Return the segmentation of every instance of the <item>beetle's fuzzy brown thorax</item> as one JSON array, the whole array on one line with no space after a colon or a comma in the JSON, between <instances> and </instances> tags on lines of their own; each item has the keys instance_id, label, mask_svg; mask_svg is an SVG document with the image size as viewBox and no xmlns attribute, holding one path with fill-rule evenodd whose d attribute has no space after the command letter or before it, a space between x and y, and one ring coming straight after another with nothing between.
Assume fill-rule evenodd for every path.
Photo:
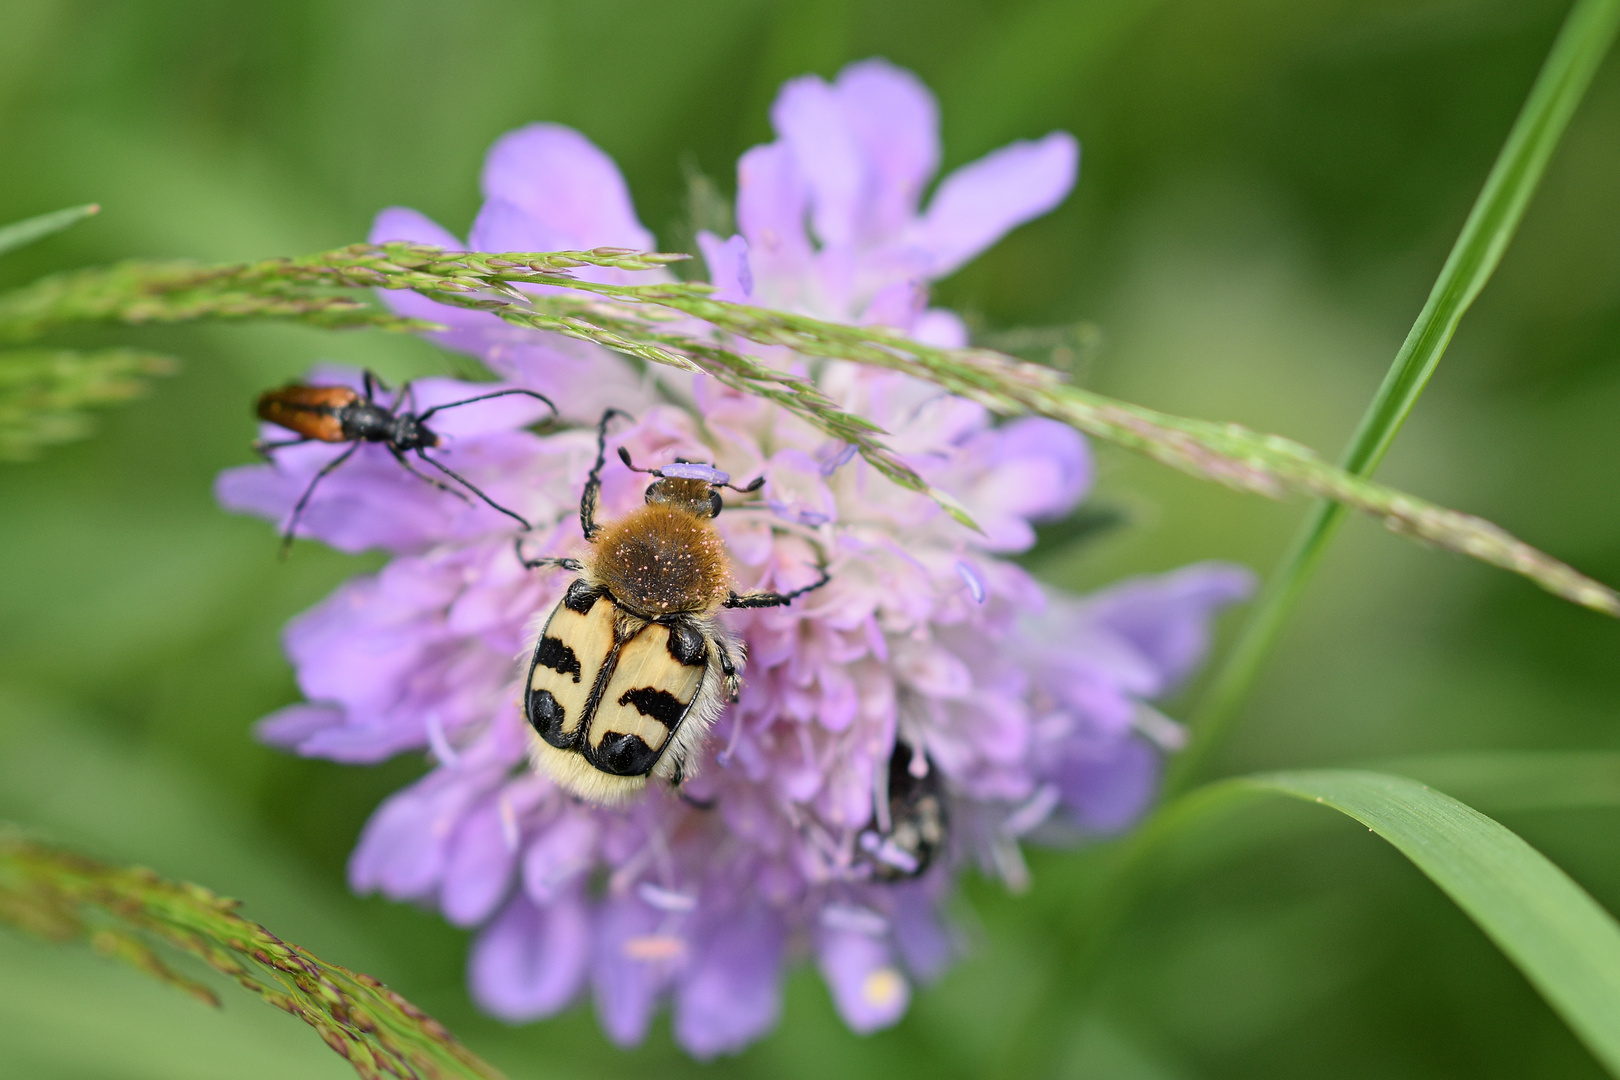
<instances>
[{"instance_id":1,"label":"beetle's fuzzy brown thorax","mask_svg":"<svg viewBox=\"0 0 1620 1080\"><path fill-rule=\"evenodd\" d=\"M594 577L606 588L620 605L635 614L652 620L669 614L709 612L721 606L732 590L729 563L722 539L710 523L682 507L663 502L647 504L603 526L593 540L591 567Z\"/></svg>"}]
</instances>

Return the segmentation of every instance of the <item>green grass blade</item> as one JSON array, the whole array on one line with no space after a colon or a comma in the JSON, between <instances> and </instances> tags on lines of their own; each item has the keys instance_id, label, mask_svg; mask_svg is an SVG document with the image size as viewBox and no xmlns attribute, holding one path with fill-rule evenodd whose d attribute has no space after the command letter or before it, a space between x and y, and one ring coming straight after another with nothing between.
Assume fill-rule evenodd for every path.
<instances>
[{"instance_id":1,"label":"green grass blade","mask_svg":"<svg viewBox=\"0 0 1620 1080\"><path fill-rule=\"evenodd\" d=\"M0 227L0 256L63 230L85 218L99 213L101 207L97 204L85 204L48 213Z\"/></svg>"},{"instance_id":2,"label":"green grass blade","mask_svg":"<svg viewBox=\"0 0 1620 1080\"><path fill-rule=\"evenodd\" d=\"M1483 811L1495 814L1516 812L1620 807L1620 751L1464 751L1397 758L1370 764L1371 769L1407 777L1448 792Z\"/></svg>"},{"instance_id":3,"label":"green grass blade","mask_svg":"<svg viewBox=\"0 0 1620 1080\"><path fill-rule=\"evenodd\" d=\"M1224 789L1276 793L1332 807L1362 823L1396 847L1453 900L1509 958L1612 1075L1620 1076L1620 924L1559 868L1507 828L1449 796L1402 777L1354 770L1310 770L1256 775L1223 782L1201 790L1218 799Z\"/></svg>"},{"instance_id":4,"label":"green grass blade","mask_svg":"<svg viewBox=\"0 0 1620 1080\"><path fill-rule=\"evenodd\" d=\"M209 988L170 967L159 946L192 954L276 1006L306 1022L366 1080L387 1076L445 1080L502 1080L502 1074L468 1050L437 1022L373 977L323 961L236 913L237 903L194 885L165 881L147 869L113 867L0 832L0 921L52 942L87 941L105 955L119 959L213 1006L220 1002Z\"/></svg>"},{"instance_id":5,"label":"green grass blade","mask_svg":"<svg viewBox=\"0 0 1620 1080\"><path fill-rule=\"evenodd\" d=\"M0 350L0 463L36 458L45 447L82 438L91 432L91 421L85 410L126 402L145 393L147 378L174 372L178 366L171 358L138 350L112 349L87 352L57 349Z\"/></svg>"},{"instance_id":6,"label":"green grass blade","mask_svg":"<svg viewBox=\"0 0 1620 1080\"><path fill-rule=\"evenodd\" d=\"M1340 461L1346 472L1368 476L1380 463L1429 380L1461 320L1498 265L1544 172L1545 166L1620 27L1620 0L1579 0L1567 18L1426 303ZM1229 727L1285 621L1346 516L1346 508L1338 502L1322 502L1311 514L1262 592L1238 640L1189 719L1193 739L1171 771L1172 788L1189 778Z\"/></svg>"},{"instance_id":7,"label":"green grass blade","mask_svg":"<svg viewBox=\"0 0 1620 1080\"><path fill-rule=\"evenodd\" d=\"M1203 785L1161 806L1142 826L1102 854L1109 860L1099 882L1087 894L1073 898L1051 944L1058 958L1044 1004L1009 1033L995 1076L1008 1079L1052 1073L1054 1047L1044 1034L1069 1024L1071 1005L1097 986L1108 966L1109 949L1155 880L1155 870L1167 848L1191 843L1224 814L1266 795L1282 794L1338 808L1383 835L1451 895L1525 974L1584 1041L1620 1076L1620 926L1556 867L1502 825L1428 785L1445 786L1498 813L1620 807L1620 753L1601 751L1478 752L1408 757L1379 764L1380 770L1311 770L1240 777Z\"/></svg>"}]
</instances>

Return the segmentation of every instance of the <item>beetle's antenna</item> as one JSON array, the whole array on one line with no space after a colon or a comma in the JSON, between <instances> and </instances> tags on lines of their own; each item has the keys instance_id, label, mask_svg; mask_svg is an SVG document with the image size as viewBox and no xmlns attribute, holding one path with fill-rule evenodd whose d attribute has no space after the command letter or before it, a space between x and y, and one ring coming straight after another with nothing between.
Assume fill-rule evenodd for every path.
<instances>
[{"instance_id":1,"label":"beetle's antenna","mask_svg":"<svg viewBox=\"0 0 1620 1080\"><path fill-rule=\"evenodd\" d=\"M664 473L658 469L637 467L633 463L628 449L621 445L618 449L618 455L627 468L635 472L649 474L660 478L664 478Z\"/></svg>"},{"instance_id":2,"label":"beetle's antenna","mask_svg":"<svg viewBox=\"0 0 1620 1080\"><path fill-rule=\"evenodd\" d=\"M626 447L620 445L618 452L621 461L632 471L652 475L661 479L690 479L703 481L715 488L726 488L743 493L752 493L765 484L765 477L761 475L746 486L740 487L729 482L729 474L711 465L680 460L661 468L643 468L635 466Z\"/></svg>"},{"instance_id":3,"label":"beetle's antenna","mask_svg":"<svg viewBox=\"0 0 1620 1080\"><path fill-rule=\"evenodd\" d=\"M554 418L558 412L557 407L548 397L535 391L518 388L509 388L431 407L419 414L418 419L424 422L436 412L498 397L513 395L525 395L543 402L551 408Z\"/></svg>"}]
</instances>

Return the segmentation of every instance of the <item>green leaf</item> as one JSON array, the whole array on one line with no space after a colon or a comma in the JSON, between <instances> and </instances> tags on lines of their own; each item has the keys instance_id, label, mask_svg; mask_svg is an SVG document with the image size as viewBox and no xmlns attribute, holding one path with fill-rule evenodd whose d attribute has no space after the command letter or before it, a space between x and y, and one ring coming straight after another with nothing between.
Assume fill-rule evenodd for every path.
<instances>
[{"instance_id":1,"label":"green leaf","mask_svg":"<svg viewBox=\"0 0 1620 1080\"><path fill-rule=\"evenodd\" d=\"M1567 18L1427 300L1340 461L1346 473L1367 477L1377 468L1432 375L1461 320L1498 265L1544 172L1545 166L1620 27L1620 0L1578 0ZM1188 720L1193 739L1171 770L1171 786L1191 776L1229 727L1282 626L1346 516L1343 502L1322 502L1308 518L1253 607L1243 631Z\"/></svg>"},{"instance_id":2,"label":"green leaf","mask_svg":"<svg viewBox=\"0 0 1620 1080\"><path fill-rule=\"evenodd\" d=\"M1171 816L1197 816L1196 809L1244 793L1280 794L1332 807L1360 822L1392 844L1434 882L1488 935L1611 1073L1620 1077L1620 924L1565 873L1510 830L1459 801L1410 779L1372 772L1347 770L1307 770L1256 775L1218 782L1181 799L1181 811L1167 807Z\"/></svg>"},{"instance_id":3,"label":"green leaf","mask_svg":"<svg viewBox=\"0 0 1620 1080\"><path fill-rule=\"evenodd\" d=\"M1381 762L1371 766L1377 770L1410 777L1432 787L1444 789L1472 805L1494 813L1620 807L1620 752L1600 751L1471 751L1408 757Z\"/></svg>"},{"instance_id":4,"label":"green leaf","mask_svg":"<svg viewBox=\"0 0 1620 1080\"><path fill-rule=\"evenodd\" d=\"M145 391L144 377L173 373L178 365L169 357L134 350L116 349L93 352L36 349L0 351L0 462L33 459L44 446L75 440L88 434L92 426L83 409L131 400Z\"/></svg>"},{"instance_id":5,"label":"green leaf","mask_svg":"<svg viewBox=\"0 0 1620 1080\"><path fill-rule=\"evenodd\" d=\"M0 256L66 229L81 220L100 212L99 204L85 204L48 213L0 227Z\"/></svg>"},{"instance_id":6,"label":"green leaf","mask_svg":"<svg viewBox=\"0 0 1620 1080\"><path fill-rule=\"evenodd\" d=\"M105 955L122 960L210 1005L219 1004L211 990L175 971L159 953L160 944L192 954L272 1004L306 1022L364 1078L421 1077L436 1080L501 1080L502 1074L463 1046L441 1025L374 978L324 961L236 914L237 903L194 885L168 882L146 869L113 867L0 832L0 921L53 942L87 941Z\"/></svg>"}]
</instances>

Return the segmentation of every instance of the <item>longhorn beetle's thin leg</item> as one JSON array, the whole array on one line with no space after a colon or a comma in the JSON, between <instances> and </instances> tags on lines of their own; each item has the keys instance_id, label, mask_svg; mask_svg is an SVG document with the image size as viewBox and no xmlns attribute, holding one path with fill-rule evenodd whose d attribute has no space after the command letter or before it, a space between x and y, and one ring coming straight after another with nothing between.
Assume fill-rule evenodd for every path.
<instances>
[{"instance_id":1,"label":"longhorn beetle's thin leg","mask_svg":"<svg viewBox=\"0 0 1620 1080\"><path fill-rule=\"evenodd\" d=\"M283 540L280 551L280 558L285 559L293 542L297 525L318 483L345 462L354 454L361 444L355 442L319 470L312 479L293 509Z\"/></svg>"},{"instance_id":2,"label":"longhorn beetle's thin leg","mask_svg":"<svg viewBox=\"0 0 1620 1080\"><path fill-rule=\"evenodd\" d=\"M798 597L823 586L831 580L830 575L822 567L819 580L807 586L786 593L760 592L743 594L731 593L722 606L728 608L761 608L783 606L788 604Z\"/></svg>"},{"instance_id":3,"label":"longhorn beetle's thin leg","mask_svg":"<svg viewBox=\"0 0 1620 1080\"><path fill-rule=\"evenodd\" d=\"M406 471L440 490L451 494L467 502L471 501L465 493L417 470L411 465L402 451L392 444L386 444L392 455Z\"/></svg>"},{"instance_id":4,"label":"longhorn beetle's thin leg","mask_svg":"<svg viewBox=\"0 0 1620 1080\"><path fill-rule=\"evenodd\" d=\"M492 508L503 514L512 518L520 523L526 531L532 528L531 524L519 514L502 506L496 502L469 481L433 458L429 457L423 450L417 450L417 457L435 467L461 484Z\"/></svg>"},{"instance_id":5,"label":"longhorn beetle's thin leg","mask_svg":"<svg viewBox=\"0 0 1620 1080\"><path fill-rule=\"evenodd\" d=\"M287 447L304 444L315 440L307 437L269 442L256 440L253 445L253 450L268 459L271 451Z\"/></svg>"},{"instance_id":6,"label":"longhorn beetle's thin leg","mask_svg":"<svg viewBox=\"0 0 1620 1080\"><path fill-rule=\"evenodd\" d=\"M606 458L606 435L608 423L615 415L632 419L628 414L615 408L608 408L603 414L598 426L598 454L582 494L580 506L580 517L582 532L587 542L593 538L599 527L595 522L595 514L598 507L601 485L601 474Z\"/></svg>"}]
</instances>

